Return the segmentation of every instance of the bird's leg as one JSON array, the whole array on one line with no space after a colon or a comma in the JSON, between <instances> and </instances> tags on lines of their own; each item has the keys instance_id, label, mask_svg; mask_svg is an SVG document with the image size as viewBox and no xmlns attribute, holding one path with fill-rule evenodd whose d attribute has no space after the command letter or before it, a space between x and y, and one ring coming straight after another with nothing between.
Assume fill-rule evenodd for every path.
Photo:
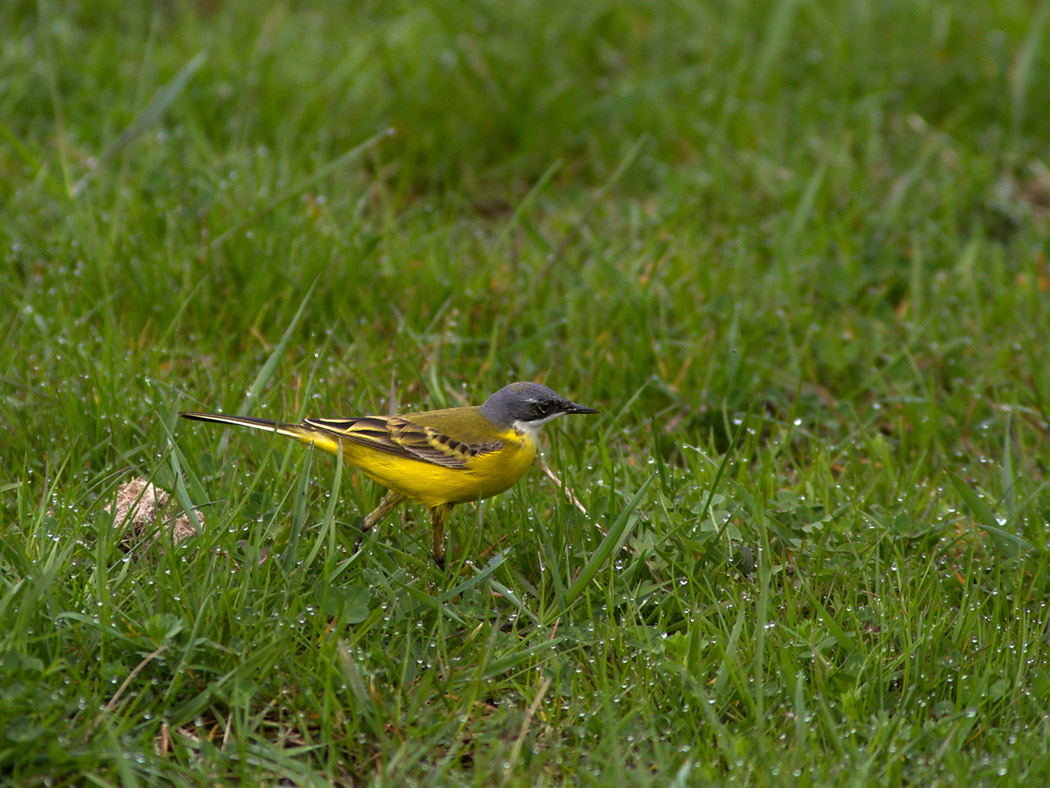
<instances>
[{"instance_id":1,"label":"bird's leg","mask_svg":"<svg viewBox=\"0 0 1050 788\"><path fill-rule=\"evenodd\" d=\"M359 549L365 535L384 517L397 506L407 497L400 493L392 491L388 491L377 507L364 518L361 528L361 531L355 543L353 552L356 554Z\"/></svg>"},{"instance_id":2,"label":"bird's leg","mask_svg":"<svg viewBox=\"0 0 1050 788\"><path fill-rule=\"evenodd\" d=\"M432 553L434 562L440 569L445 570L445 544L444 531L445 523L452 509L453 504L443 504L430 509L432 517L433 531L433 544Z\"/></svg>"}]
</instances>

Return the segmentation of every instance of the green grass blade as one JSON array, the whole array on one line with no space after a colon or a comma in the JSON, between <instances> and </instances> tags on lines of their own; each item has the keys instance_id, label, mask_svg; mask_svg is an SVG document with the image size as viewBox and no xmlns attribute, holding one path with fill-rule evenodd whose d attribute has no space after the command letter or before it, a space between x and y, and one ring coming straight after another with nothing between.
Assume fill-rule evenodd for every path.
<instances>
[{"instance_id":1,"label":"green grass blade","mask_svg":"<svg viewBox=\"0 0 1050 788\"><path fill-rule=\"evenodd\" d=\"M298 548L301 535L307 523L308 515L308 491L310 486L312 463L314 454L312 450L307 452L307 457L300 472L298 485L293 505L292 520L284 560L284 566L285 572L290 574L296 565Z\"/></svg>"},{"instance_id":2,"label":"green grass blade","mask_svg":"<svg viewBox=\"0 0 1050 788\"><path fill-rule=\"evenodd\" d=\"M655 473L649 476L622 510L574 581L565 592L563 605L546 614L544 621L549 623L567 611L581 595L607 561L614 551L627 537L633 524L631 516L643 498L649 486L655 477Z\"/></svg>"},{"instance_id":3,"label":"green grass blade","mask_svg":"<svg viewBox=\"0 0 1050 788\"><path fill-rule=\"evenodd\" d=\"M948 474L950 480L956 491L976 518L976 525L990 535L1003 556L1007 558L1013 558L1032 549L1032 544L1023 538L1002 528L998 519L989 506L961 479L953 474Z\"/></svg>"},{"instance_id":4,"label":"green grass blade","mask_svg":"<svg viewBox=\"0 0 1050 788\"><path fill-rule=\"evenodd\" d=\"M211 242L210 247L213 250L218 248L230 238L272 212L286 202L300 195L355 160L393 134L392 130L385 130L367 139L316 170L312 174L276 196L248 217L222 233Z\"/></svg>"},{"instance_id":5,"label":"green grass blade","mask_svg":"<svg viewBox=\"0 0 1050 788\"><path fill-rule=\"evenodd\" d=\"M506 238L520 222L526 212L549 182L561 167L562 163L559 159L549 166L521 201L512 215L493 242L491 247L493 252L500 250Z\"/></svg>"},{"instance_id":6,"label":"green grass blade","mask_svg":"<svg viewBox=\"0 0 1050 788\"><path fill-rule=\"evenodd\" d=\"M72 194L75 198L82 193L90 180L101 168L105 166L122 150L146 130L157 123L170 106L183 92L188 82L205 62L207 58L206 51L201 51L192 58L167 84L160 88L143 110L102 153L96 166L89 170L73 187Z\"/></svg>"},{"instance_id":7,"label":"green grass blade","mask_svg":"<svg viewBox=\"0 0 1050 788\"><path fill-rule=\"evenodd\" d=\"M490 679L512 670L527 662L537 655L555 648L566 639L561 637L555 637L540 643L524 648L485 663L482 673L483 678Z\"/></svg>"},{"instance_id":8,"label":"green grass blade","mask_svg":"<svg viewBox=\"0 0 1050 788\"><path fill-rule=\"evenodd\" d=\"M286 328L281 338L272 351L249 388L238 414L244 416L250 415L261 392L269 382L276 371L277 367L287 348L301 319L304 314L319 280L315 280L306 293L297 311Z\"/></svg>"},{"instance_id":9,"label":"green grass blade","mask_svg":"<svg viewBox=\"0 0 1050 788\"><path fill-rule=\"evenodd\" d=\"M1027 110L1027 101L1035 73L1045 31L1050 20L1050 0L1043 0L1031 16L1027 34L1023 44L1019 50L1009 74L1009 85L1012 115L1012 126L1015 134L1019 134L1023 126Z\"/></svg>"}]
</instances>

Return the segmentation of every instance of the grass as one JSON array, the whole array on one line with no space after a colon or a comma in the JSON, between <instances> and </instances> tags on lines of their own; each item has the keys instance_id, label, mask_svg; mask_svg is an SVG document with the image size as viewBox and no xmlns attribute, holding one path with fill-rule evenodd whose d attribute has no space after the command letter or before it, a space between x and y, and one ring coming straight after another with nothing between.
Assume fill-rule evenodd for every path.
<instances>
[{"instance_id":1,"label":"grass","mask_svg":"<svg viewBox=\"0 0 1050 788\"><path fill-rule=\"evenodd\" d=\"M0 775L8 784L685 785L1041 784L1050 772L1048 617L1050 341L1048 4L805 2L516 4L442 2L377 4L38 2L0 9L0 446ZM476 402L512 379L539 379L603 415L550 425L543 456L580 505L537 470L505 495L454 512L447 573L430 564L426 513L409 506L352 552L358 521L381 494L352 470L299 446L178 421L178 409L244 410L264 418L355 414ZM204 517L199 534L178 543L130 534L108 509L131 478L148 478Z\"/></svg>"}]
</instances>

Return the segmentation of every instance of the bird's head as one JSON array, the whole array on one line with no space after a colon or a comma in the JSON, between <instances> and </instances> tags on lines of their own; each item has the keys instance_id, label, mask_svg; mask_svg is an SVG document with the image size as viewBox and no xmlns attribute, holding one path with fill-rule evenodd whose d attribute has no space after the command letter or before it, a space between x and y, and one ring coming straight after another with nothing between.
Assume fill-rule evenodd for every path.
<instances>
[{"instance_id":1,"label":"bird's head","mask_svg":"<svg viewBox=\"0 0 1050 788\"><path fill-rule=\"evenodd\" d=\"M559 416L569 414L590 414L599 413L596 409L580 405L563 397L547 387L533 382L515 382L502 388L490 396L481 407L481 413L496 427L502 429L514 428L526 434L535 435L543 425Z\"/></svg>"}]
</instances>

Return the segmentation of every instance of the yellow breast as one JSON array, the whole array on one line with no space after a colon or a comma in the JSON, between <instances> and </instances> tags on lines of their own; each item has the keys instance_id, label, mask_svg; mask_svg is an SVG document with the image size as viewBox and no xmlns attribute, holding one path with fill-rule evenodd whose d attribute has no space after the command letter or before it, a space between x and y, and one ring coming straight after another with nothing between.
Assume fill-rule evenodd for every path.
<instances>
[{"instance_id":1,"label":"yellow breast","mask_svg":"<svg viewBox=\"0 0 1050 788\"><path fill-rule=\"evenodd\" d=\"M480 454L470 459L465 468L451 468L401 457L354 444L343 443L344 460L361 468L364 473L381 485L404 495L429 507L480 500L500 493L511 487L528 471L536 455L537 445L534 439L515 430L509 430L498 437L504 446L497 451Z\"/></svg>"}]
</instances>

